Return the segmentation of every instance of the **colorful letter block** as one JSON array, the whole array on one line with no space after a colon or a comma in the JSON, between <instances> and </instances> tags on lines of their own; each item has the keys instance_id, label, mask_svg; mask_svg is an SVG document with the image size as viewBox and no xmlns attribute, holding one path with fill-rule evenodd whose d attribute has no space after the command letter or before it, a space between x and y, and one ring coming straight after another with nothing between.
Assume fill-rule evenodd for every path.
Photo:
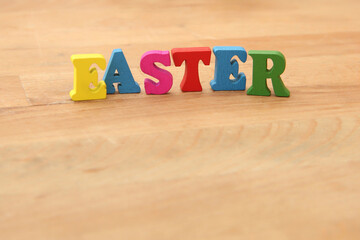
<instances>
[{"instance_id":1,"label":"colorful letter block","mask_svg":"<svg viewBox=\"0 0 360 240\"><path fill-rule=\"evenodd\" d=\"M250 95L271 96L271 92L267 86L266 80L269 78L271 79L274 91L276 96L285 97L290 97L290 92L285 86L280 76L284 72L286 63L284 55L278 51L266 51L252 50L248 53L253 59L253 82L252 86L248 89L247 94ZM269 70L267 66L267 60L270 59L273 61L273 67Z\"/></svg>"},{"instance_id":2,"label":"colorful letter block","mask_svg":"<svg viewBox=\"0 0 360 240\"><path fill-rule=\"evenodd\" d=\"M228 91L245 90L246 86L246 77L244 73L239 73L239 66L238 61L233 57L237 56L242 62L246 62L247 58L247 54L244 48L240 47L222 46L217 46L212 49L216 57L215 66L214 79L210 82L211 88L215 91ZM231 74L235 78L234 80L230 79Z\"/></svg>"},{"instance_id":3,"label":"colorful letter block","mask_svg":"<svg viewBox=\"0 0 360 240\"><path fill-rule=\"evenodd\" d=\"M114 83L118 83L118 92L122 94L123 93L138 93L141 91L138 83L134 81L134 79L126 60L122 50L120 49L114 49L112 53L111 57L104 75L104 80L106 84L107 88L107 94L114 94L115 92Z\"/></svg>"},{"instance_id":4,"label":"colorful letter block","mask_svg":"<svg viewBox=\"0 0 360 240\"><path fill-rule=\"evenodd\" d=\"M72 55L71 58L74 68L74 87L69 93L72 100L77 101L85 100L102 99L106 98L106 94L111 94L115 93L115 89L114 85L117 83L118 93L138 93L141 91L139 85L134 79L124 55L122 49L114 49L107 67L105 58L100 54L86 54ZM247 91L247 95L270 96L271 92L267 85L267 79L271 79L275 95L281 97L290 97L290 92L285 86L281 78L285 69L286 63L284 55L278 51L267 51L251 50L249 53L253 60L253 74L252 85ZM211 88L215 91L234 91L245 90L246 86L246 77L244 73L239 71L239 62L245 63L247 59L247 53L244 48L237 46L214 46L213 51L216 58L215 63L214 79L210 81ZM202 88L199 77L199 62L202 61L206 65L210 65L211 53L210 47L194 47L192 48L172 48L171 53L175 66L180 67L184 61L185 71L181 82L180 87L183 92L194 91L202 91ZM144 84L146 94L153 94L157 95L169 92L173 84L173 77L170 72L162 68L158 67L156 63L161 63L166 67L171 65L170 51L157 51L155 50L144 53L140 62L140 68L144 73L149 75L158 80L157 82L145 77ZM103 81L98 81L98 76L97 67L103 70L106 68ZM271 60L274 65L270 68L267 63Z\"/></svg>"},{"instance_id":5,"label":"colorful letter block","mask_svg":"<svg viewBox=\"0 0 360 240\"><path fill-rule=\"evenodd\" d=\"M171 64L170 54L169 51L159 51L153 50L155 51L149 51L144 54L143 55L140 62L140 67L143 72L159 80L157 83L147 78L144 81L144 85L146 94L154 94L158 95L167 93L171 88L173 84L173 77L171 73L165 70L158 67L153 63L159 62L166 66L170 66Z\"/></svg>"},{"instance_id":6,"label":"colorful letter block","mask_svg":"<svg viewBox=\"0 0 360 240\"><path fill-rule=\"evenodd\" d=\"M78 55L72 55L71 60L74 66L74 88L70 92L70 96L72 100L77 101L85 100L104 99L106 98L106 85L104 81L98 81L98 74L96 68L94 67L90 69L92 64L97 64L103 71L106 67L106 61L104 57L100 54L80 54ZM92 84L94 88L90 88L90 84Z\"/></svg>"},{"instance_id":7,"label":"colorful letter block","mask_svg":"<svg viewBox=\"0 0 360 240\"><path fill-rule=\"evenodd\" d=\"M175 48L171 50L172 56L175 66L180 66L185 60L185 71L183 79L180 86L181 90L185 92L191 91L202 91L202 87L200 83L198 69L200 59L206 66L210 64L211 53L211 49L208 47L196 47L194 48Z\"/></svg>"}]
</instances>

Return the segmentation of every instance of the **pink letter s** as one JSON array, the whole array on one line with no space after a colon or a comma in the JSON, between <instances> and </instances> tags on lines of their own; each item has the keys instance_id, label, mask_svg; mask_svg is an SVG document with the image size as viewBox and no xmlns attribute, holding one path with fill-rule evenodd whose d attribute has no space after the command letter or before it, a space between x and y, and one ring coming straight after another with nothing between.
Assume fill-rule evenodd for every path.
<instances>
[{"instance_id":1,"label":"pink letter s","mask_svg":"<svg viewBox=\"0 0 360 240\"><path fill-rule=\"evenodd\" d=\"M146 94L164 94L168 92L171 88L173 83L173 78L171 73L165 70L158 67L153 63L159 62L166 66L170 66L171 64L170 55L169 51L162 51L152 50L154 51L149 51L144 54L143 55L140 62L140 67L143 72L159 80L159 82L157 83L147 78L144 81L145 90Z\"/></svg>"}]
</instances>

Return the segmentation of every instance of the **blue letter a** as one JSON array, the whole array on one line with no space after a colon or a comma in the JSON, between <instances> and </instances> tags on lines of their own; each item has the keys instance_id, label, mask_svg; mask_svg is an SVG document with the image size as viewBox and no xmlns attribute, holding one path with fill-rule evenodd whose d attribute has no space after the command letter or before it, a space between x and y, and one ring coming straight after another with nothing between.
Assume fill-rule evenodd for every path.
<instances>
[{"instance_id":1,"label":"blue letter a","mask_svg":"<svg viewBox=\"0 0 360 240\"><path fill-rule=\"evenodd\" d=\"M132 74L126 60L124 55L121 49L114 49L108 65L104 75L104 80L106 84L107 94L111 94L115 93L114 83L118 83L118 89L119 93L140 93L140 88L137 82L135 82Z\"/></svg>"}]
</instances>

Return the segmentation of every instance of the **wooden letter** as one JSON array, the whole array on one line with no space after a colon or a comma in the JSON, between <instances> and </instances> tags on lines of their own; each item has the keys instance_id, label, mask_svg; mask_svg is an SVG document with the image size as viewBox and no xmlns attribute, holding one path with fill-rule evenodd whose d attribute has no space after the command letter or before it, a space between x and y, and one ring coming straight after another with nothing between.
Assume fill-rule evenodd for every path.
<instances>
[{"instance_id":1,"label":"wooden letter","mask_svg":"<svg viewBox=\"0 0 360 240\"><path fill-rule=\"evenodd\" d=\"M74 66L74 89L70 91L70 96L72 100L77 101L85 100L104 99L106 98L106 85L104 81L98 81L98 75L97 71L95 67L91 69L90 68L92 64L97 64L100 68L100 69L104 70L106 66L106 61L104 57L100 54L80 54L78 55L72 55L71 60ZM90 84L92 84L94 88L90 88Z\"/></svg>"},{"instance_id":2,"label":"wooden letter","mask_svg":"<svg viewBox=\"0 0 360 240\"><path fill-rule=\"evenodd\" d=\"M211 49L208 47L199 47L195 48L175 48L171 50L172 55L175 66L180 66L185 60L185 71L183 79L180 86L181 90L185 92L188 91L202 91L202 87L200 83L198 71L198 65L200 60L206 65L210 64L211 53Z\"/></svg>"},{"instance_id":3,"label":"wooden letter","mask_svg":"<svg viewBox=\"0 0 360 240\"><path fill-rule=\"evenodd\" d=\"M144 54L141 59L140 63L140 67L143 72L159 80L159 82L157 83L147 78L144 81L144 85L146 94L164 94L168 92L171 88L173 83L173 78L171 73L165 70L158 67L153 63L159 62L166 66L170 66L171 64L170 55L169 51L153 51L149 51Z\"/></svg>"},{"instance_id":4,"label":"wooden letter","mask_svg":"<svg viewBox=\"0 0 360 240\"><path fill-rule=\"evenodd\" d=\"M273 88L276 96L285 97L290 97L290 92L285 86L280 76L284 72L286 63L284 55L280 52L276 51L264 51L252 50L248 53L253 59L253 85L248 89L247 94L250 95L271 96L271 92L267 86L266 79L270 78L272 82ZM271 59L273 62L273 67L268 70L267 65L267 59Z\"/></svg>"},{"instance_id":5,"label":"wooden letter","mask_svg":"<svg viewBox=\"0 0 360 240\"><path fill-rule=\"evenodd\" d=\"M215 91L226 91L245 90L246 86L246 77L244 73L239 73L239 65L237 60L232 57L237 56L242 62L246 62L247 58L247 54L244 48L240 47L225 47L217 46L212 49L216 57L215 66L214 79L210 82L211 88ZM234 80L230 79L231 74L234 78Z\"/></svg>"},{"instance_id":6,"label":"wooden letter","mask_svg":"<svg viewBox=\"0 0 360 240\"><path fill-rule=\"evenodd\" d=\"M115 93L114 83L118 83L117 85L119 93L138 93L141 91L138 83L134 81L134 79L126 60L124 55L121 49L114 49L106 70L104 76L104 80L106 84L107 88L107 94L111 94Z\"/></svg>"}]
</instances>

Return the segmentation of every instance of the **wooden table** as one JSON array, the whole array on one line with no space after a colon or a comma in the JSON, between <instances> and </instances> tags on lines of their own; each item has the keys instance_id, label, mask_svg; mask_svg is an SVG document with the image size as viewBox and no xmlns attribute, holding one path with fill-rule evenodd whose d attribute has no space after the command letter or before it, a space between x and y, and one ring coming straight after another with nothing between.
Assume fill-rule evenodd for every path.
<instances>
[{"instance_id":1,"label":"wooden table","mask_svg":"<svg viewBox=\"0 0 360 240\"><path fill-rule=\"evenodd\" d=\"M360 20L358 0L246 1L160 1L1 1L0 20L0 239L72 240L139 239L149 240L242 239L276 240L289 239L360 239ZM213 92L209 85L214 73L215 58L212 54L210 66L199 65L203 92L182 93L179 87L185 67L166 67L174 76L174 86L169 94L158 96L145 95L143 84L145 76L139 68L140 56L148 50L170 50L176 47L192 47L241 46L247 50L279 50L286 56L287 68L282 77L291 94L290 98L248 96L245 92ZM101 53L108 61L114 48L122 48L134 77L143 90L140 94L114 94L103 100L73 103L68 95L73 85L73 67L69 56L81 53ZM247 89L252 83L252 59L239 66L247 76ZM99 69L100 78L105 73Z\"/></svg>"}]
</instances>

